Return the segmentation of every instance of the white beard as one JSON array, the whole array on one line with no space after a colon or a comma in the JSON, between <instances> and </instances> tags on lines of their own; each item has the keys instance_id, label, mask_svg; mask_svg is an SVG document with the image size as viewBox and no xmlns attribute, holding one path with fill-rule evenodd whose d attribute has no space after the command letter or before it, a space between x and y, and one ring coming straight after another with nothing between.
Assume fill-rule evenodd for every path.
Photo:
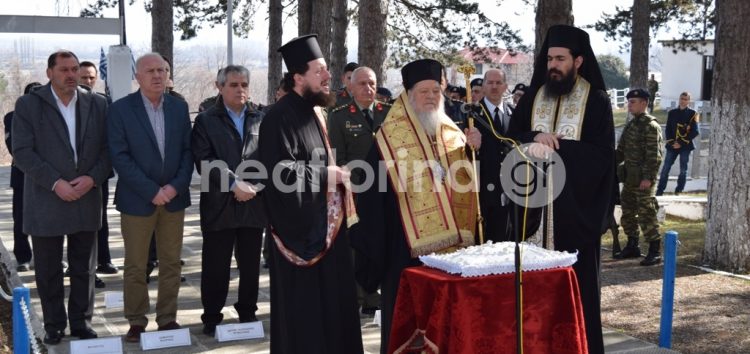
<instances>
[{"instance_id":1,"label":"white beard","mask_svg":"<svg viewBox=\"0 0 750 354\"><path fill-rule=\"evenodd\" d=\"M441 121L440 109L444 106L444 102L442 94L437 105L437 109L432 111L419 111L412 96L413 95L409 95L409 102L412 107L417 115L420 122L425 131L429 136L434 138Z\"/></svg>"}]
</instances>

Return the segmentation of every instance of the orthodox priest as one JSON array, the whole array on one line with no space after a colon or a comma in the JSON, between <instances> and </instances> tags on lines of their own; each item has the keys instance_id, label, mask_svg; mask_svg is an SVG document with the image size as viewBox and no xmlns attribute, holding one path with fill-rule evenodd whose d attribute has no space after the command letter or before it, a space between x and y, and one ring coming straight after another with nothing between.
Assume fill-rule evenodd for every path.
<instances>
[{"instance_id":1,"label":"orthodox priest","mask_svg":"<svg viewBox=\"0 0 750 354\"><path fill-rule=\"evenodd\" d=\"M558 153L565 165L566 181L558 198L552 202L554 243L555 250L578 251L578 260L573 266L578 279L586 325L589 353L603 353L600 308L600 288L599 277L601 236L607 225L614 180L614 132L611 105L597 61L591 47L588 34L579 28L557 24L549 29L535 62L535 68L530 87L519 102L511 120L510 133L524 143L533 143L528 150L533 155L539 157L553 150Z\"/></svg>"},{"instance_id":2,"label":"orthodox priest","mask_svg":"<svg viewBox=\"0 0 750 354\"><path fill-rule=\"evenodd\" d=\"M308 35L291 40L279 49L288 70L284 83L286 94L268 111L259 131L259 157L269 176L262 191L269 219L272 242L270 274L271 288L271 353L337 353L346 354L363 352L355 284L350 248L345 235L346 225L356 222L351 192L344 187L349 185L349 172L337 166L328 141L322 109L332 98L329 88L330 75L315 35Z\"/></svg>"},{"instance_id":3,"label":"orthodox priest","mask_svg":"<svg viewBox=\"0 0 750 354\"><path fill-rule=\"evenodd\" d=\"M375 136L375 143L369 152L366 161L375 173L365 178L364 185L374 182L366 191L358 195L357 203L361 220L350 231L351 242L357 253L355 258L357 280L366 291L374 291L381 285L381 353L387 353L402 343L389 343L389 337L401 272L406 267L419 265L418 256L444 251L473 244L477 215L477 205L471 164L467 158L468 145L478 148L481 144L481 136L475 127L462 132L445 113L441 85L442 65L435 60L425 59L412 62L401 68L404 90L394 103Z\"/></svg>"}]
</instances>

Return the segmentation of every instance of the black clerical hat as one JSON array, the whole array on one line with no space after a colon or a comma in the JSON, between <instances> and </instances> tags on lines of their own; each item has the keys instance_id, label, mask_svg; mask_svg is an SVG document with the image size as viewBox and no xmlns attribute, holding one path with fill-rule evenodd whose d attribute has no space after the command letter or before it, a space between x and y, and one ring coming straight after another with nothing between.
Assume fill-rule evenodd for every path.
<instances>
[{"instance_id":1,"label":"black clerical hat","mask_svg":"<svg viewBox=\"0 0 750 354\"><path fill-rule=\"evenodd\" d=\"M358 68L359 68L360 65L358 63L354 62L348 62L344 68L344 72L349 72L353 71Z\"/></svg>"},{"instance_id":2,"label":"black clerical hat","mask_svg":"<svg viewBox=\"0 0 750 354\"><path fill-rule=\"evenodd\" d=\"M547 33L548 47L561 47L570 49L574 53L581 53L582 49L586 48L590 42L588 33L583 30L576 27L565 25L556 25L551 27L550 27Z\"/></svg>"},{"instance_id":3,"label":"black clerical hat","mask_svg":"<svg viewBox=\"0 0 750 354\"><path fill-rule=\"evenodd\" d=\"M277 50L281 53L281 54L288 69L303 67L309 62L319 58L323 58L322 52L317 41L317 34L311 34L309 35L301 36L291 40Z\"/></svg>"},{"instance_id":4,"label":"black clerical hat","mask_svg":"<svg viewBox=\"0 0 750 354\"><path fill-rule=\"evenodd\" d=\"M410 89L417 83L424 80L434 80L440 83L442 78L442 72L443 68L441 63L435 60L429 59L422 59L420 60L412 61L404 66L401 70L403 85L407 91Z\"/></svg>"},{"instance_id":5,"label":"black clerical hat","mask_svg":"<svg viewBox=\"0 0 750 354\"><path fill-rule=\"evenodd\" d=\"M650 99L650 94L646 90L638 88L631 90L626 94L626 99L634 98Z\"/></svg>"},{"instance_id":6,"label":"black clerical hat","mask_svg":"<svg viewBox=\"0 0 750 354\"><path fill-rule=\"evenodd\" d=\"M478 86L482 86L483 84L483 79L481 78L474 78L470 83L470 87L472 88Z\"/></svg>"},{"instance_id":7,"label":"black clerical hat","mask_svg":"<svg viewBox=\"0 0 750 354\"><path fill-rule=\"evenodd\" d=\"M524 92L525 93L527 89L527 87L526 85L522 83L518 83L513 89L511 93L512 94L513 94L518 91Z\"/></svg>"}]
</instances>

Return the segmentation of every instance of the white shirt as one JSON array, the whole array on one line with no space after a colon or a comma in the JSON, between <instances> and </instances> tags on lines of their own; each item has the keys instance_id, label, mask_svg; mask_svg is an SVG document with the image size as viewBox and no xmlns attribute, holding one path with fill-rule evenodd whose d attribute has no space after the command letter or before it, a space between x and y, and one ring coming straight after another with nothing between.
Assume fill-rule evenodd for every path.
<instances>
[{"instance_id":1,"label":"white shirt","mask_svg":"<svg viewBox=\"0 0 750 354\"><path fill-rule=\"evenodd\" d=\"M503 130L498 132L504 134L507 132L509 121L510 116L509 112L506 112L506 105L504 104L504 100L501 99L499 106L496 106L487 99L485 96L483 99L488 110L488 114L490 115L490 118L494 120L494 114L495 108L499 108L500 118L502 120L502 124ZM500 127L495 127L496 131Z\"/></svg>"},{"instance_id":2,"label":"white shirt","mask_svg":"<svg viewBox=\"0 0 750 354\"><path fill-rule=\"evenodd\" d=\"M74 95L70 102L66 106L56 94L54 89L50 88L54 97L59 110L67 126L68 130L70 144L72 148L74 162L77 162L76 141L76 104L78 95L77 90L74 91Z\"/></svg>"}]
</instances>

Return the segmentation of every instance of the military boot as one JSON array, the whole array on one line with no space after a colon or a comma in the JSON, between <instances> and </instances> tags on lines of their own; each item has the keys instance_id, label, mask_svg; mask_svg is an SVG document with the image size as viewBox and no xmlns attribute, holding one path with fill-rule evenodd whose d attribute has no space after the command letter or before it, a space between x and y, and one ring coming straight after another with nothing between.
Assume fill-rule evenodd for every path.
<instances>
[{"instance_id":1,"label":"military boot","mask_svg":"<svg viewBox=\"0 0 750 354\"><path fill-rule=\"evenodd\" d=\"M614 258L618 258L618 255L622 252L620 244L619 239L617 236L613 236L612 253L612 257Z\"/></svg>"},{"instance_id":2,"label":"military boot","mask_svg":"<svg viewBox=\"0 0 750 354\"><path fill-rule=\"evenodd\" d=\"M662 257L660 255L660 241L650 241L649 246L648 252L645 259L640 262L640 265L645 266L655 265L660 263L662 261Z\"/></svg>"},{"instance_id":3,"label":"military boot","mask_svg":"<svg viewBox=\"0 0 750 354\"><path fill-rule=\"evenodd\" d=\"M641 251L639 245L639 238L628 237L628 242L626 246L615 258L618 259L637 258L642 256Z\"/></svg>"}]
</instances>

